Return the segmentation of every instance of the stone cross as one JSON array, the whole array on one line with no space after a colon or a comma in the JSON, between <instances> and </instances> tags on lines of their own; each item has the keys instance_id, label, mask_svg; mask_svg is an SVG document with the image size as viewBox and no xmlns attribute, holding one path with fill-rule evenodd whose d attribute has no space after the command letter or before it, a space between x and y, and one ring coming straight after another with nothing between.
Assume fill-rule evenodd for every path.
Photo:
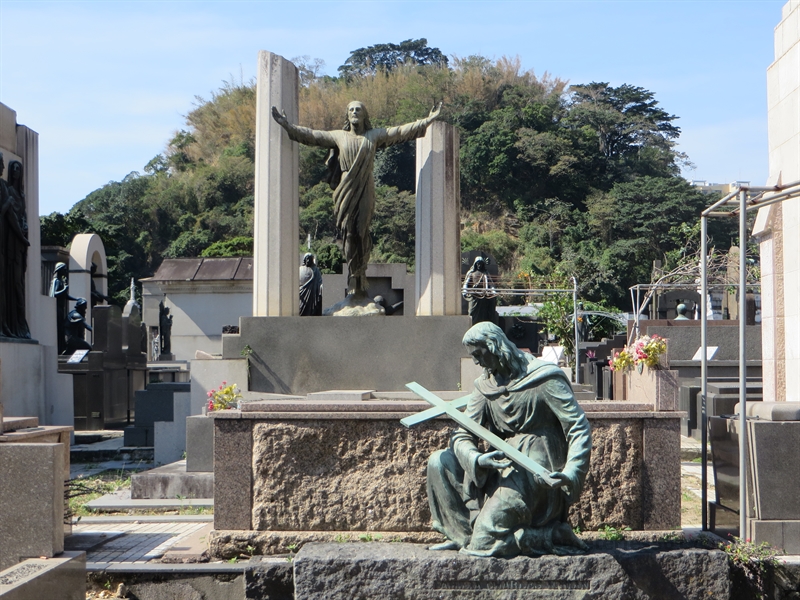
<instances>
[{"instance_id":1,"label":"stone cross","mask_svg":"<svg viewBox=\"0 0 800 600\"><path fill-rule=\"evenodd\" d=\"M400 420L402 424L408 427L414 424L445 414L454 420L462 427L505 454L507 458L518 464L519 466L540 478L553 488L557 485L559 481L550 477L550 472L526 455L458 410L458 407L466 406L469 396L462 397L450 402L445 401L414 381L405 385L407 388L431 404L435 407Z\"/></svg>"}]
</instances>

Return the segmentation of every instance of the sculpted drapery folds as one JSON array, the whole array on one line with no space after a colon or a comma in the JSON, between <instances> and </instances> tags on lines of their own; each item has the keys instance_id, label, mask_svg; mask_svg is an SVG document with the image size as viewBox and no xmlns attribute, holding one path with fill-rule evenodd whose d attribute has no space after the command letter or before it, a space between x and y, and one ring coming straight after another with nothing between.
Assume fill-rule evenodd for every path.
<instances>
[{"instance_id":1,"label":"sculpted drapery folds","mask_svg":"<svg viewBox=\"0 0 800 600\"><path fill-rule=\"evenodd\" d=\"M25 276L27 268L27 255L29 245L25 198L23 186L23 170L22 163L16 160L9 163L8 183L0 182L0 269L0 281L2 285L0 291L0 333L5 336L15 338L30 338L30 333L25 314ZM0 153L0 175L2 175L4 164Z\"/></svg>"},{"instance_id":2,"label":"sculpted drapery folds","mask_svg":"<svg viewBox=\"0 0 800 600\"><path fill-rule=\"evenodd\" d=\"M450 448L433 454L428 464L428 493L434 529L444 534L449 541L432 549L457 549L477 556L513 556L519 554L570 554L583 552L587 547L573 532L567 520L567 508L580 494L588 468L591 449L591 430L584 412L576 402L569 382L561 369L518 350L495 324L484 322L472 327L464 336L464 343L476 362L485 368L484 374L475 381L475 388L464 414L551 472L552 481L548 483L508 460L501 451L481 451L477 436L459 427L452 436Z\"/></svg>"},{"instance_id":3,"label":"sculpted drapery folds","mask_svg":"<svg viewBox=\"0 0 800 600\"><path fill-rule=\"evenodd\" d=\"M315 263L314 255L311 253L306 253L303 258L299 273L300 316L320 316L322 313L322 294L323 284L322 275Z\"/></svg>"},{"instance_id":4,"label":"sculpted drapery folds","mask_svg":"<svg viewBox=\"0 0 800 600\"><path fill-rule=\"evenodd\" d=\"M329 169L328 181L333 189L334 213L337 228L341 231L343 242L343 253L347 262L349 274L348 287L356 295L363 295L367 288L366 270L372 246L369 230L375 208L375 187L373 175L373 165L377 150L402 142L424 136L428 125L438 116L441 105L433 109L427 118L396 127L372 128L366 108L362 102L354 101L347 106L347 118L344 128L339 131L321 131L299 126L288 122L287 117L274 106L272 111L274 119L285 129L290 139L308 145L330 148L331 152L326 162Z\"/></svg>"}]
</instances>

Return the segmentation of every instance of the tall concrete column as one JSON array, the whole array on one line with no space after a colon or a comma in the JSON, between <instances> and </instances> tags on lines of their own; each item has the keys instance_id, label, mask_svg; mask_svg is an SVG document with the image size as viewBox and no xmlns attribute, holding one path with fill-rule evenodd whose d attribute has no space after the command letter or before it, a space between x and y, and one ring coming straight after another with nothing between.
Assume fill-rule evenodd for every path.
<instances>
[{"instance_id":1,"label":"tall concrete column","mask_svg":"<svg viewBox=\"0 0 800 600\"><path fill-rule=\"evenodd\" d=\"M453 126L440 122L435 122L429 126L425 137L417 140L416 245L415 307L417 316L461 315L460 277L460 194L459 133Z\"/></svg>"},{"instance_id":2,"label":"tall concrete column","mask_svg":"<svg viewBox=\"0 0 800 600\"><path fill-rule=\"evenodd\" d=\"M796 291L800 286L800 262L796 259L800 254L800 199L791 199L780 204L760 208L753 234L761 243L762 299L762 367L764 400L800 401L800 351L796 345L800 335L800 304ZM787 185L800 180L800 68L800 2L791 0L782 7L782 18L774 33L775 60L767 70L767 98L770 186L780 182Z\"/></svg>"},{"instance_id":3,"label":"tall concrete column","mask_svg":"<svg viewBox=\"0 0 800 600\"><path fill-rule=\"evenodd\" d=\"M299 206L298 178L299 156L297 144L291 141L280 125L272 119L271 110L274 105L284 111L290 122L298 123L298 70L291 62L278 55L260 50L258 58L256 125L253 291L253 316L295 316L299 314L299 260L298 256Z\"/></svg>"}]
</instances>

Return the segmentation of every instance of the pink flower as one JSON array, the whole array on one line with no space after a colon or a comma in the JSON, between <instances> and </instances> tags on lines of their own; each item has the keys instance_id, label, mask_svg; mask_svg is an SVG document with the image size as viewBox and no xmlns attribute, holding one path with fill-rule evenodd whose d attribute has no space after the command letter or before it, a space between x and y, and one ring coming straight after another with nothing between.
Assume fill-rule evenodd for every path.
<instances>
[{"instance_id":1,"label":"pink flower","mask_svg":"<svg viewBox=\"0 0 800 600\"><path fill-rule=\"evenodd\" d=\"M222 383L223 387L225 385L227 385L227 383L228 382L224 381Z\"/></svg>"},{"instance_id":2,"label":"pink flower","mask_svg":"<svg viewBox=\"0 0 800 600\"><path fill-rule=\"evenodd\" d=\"M209 398L213 396L213 392L211 391L210 390L207 394L207 395Z\"/></svg>"}]
</instances>

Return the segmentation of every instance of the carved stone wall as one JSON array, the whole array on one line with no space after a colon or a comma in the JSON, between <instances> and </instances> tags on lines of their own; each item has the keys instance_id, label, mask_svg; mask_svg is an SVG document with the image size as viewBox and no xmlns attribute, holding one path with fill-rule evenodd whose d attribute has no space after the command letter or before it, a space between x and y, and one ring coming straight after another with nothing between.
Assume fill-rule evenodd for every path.
<instances>
[{"instance_id":1,"label":"carved stone wall","mask_svg":"<svg viewBox=\"0 0 800 600\"><path fill-rule=\"evenodd\" d=\"M226 411L215 418L215 530L211 547L219 556L232 555L252 545L265 554L287 552L288 544L358 538L367 534L389 540L427 542L441 539L431 531L426 491L426 464L431 452L447 447L454 424L443 418L407 429L399 423L399 419L428 405L418 401L367 400L346 405L296 400L290 401L262 401L261 412ZM654 412L637 403L586 402L584 406L593 429L593 447L590 469L581 498L570 510L570 522L583 530L593 530L605 525L643 530L680 528L680 412Z\"/></svg>"}]
</instances>

